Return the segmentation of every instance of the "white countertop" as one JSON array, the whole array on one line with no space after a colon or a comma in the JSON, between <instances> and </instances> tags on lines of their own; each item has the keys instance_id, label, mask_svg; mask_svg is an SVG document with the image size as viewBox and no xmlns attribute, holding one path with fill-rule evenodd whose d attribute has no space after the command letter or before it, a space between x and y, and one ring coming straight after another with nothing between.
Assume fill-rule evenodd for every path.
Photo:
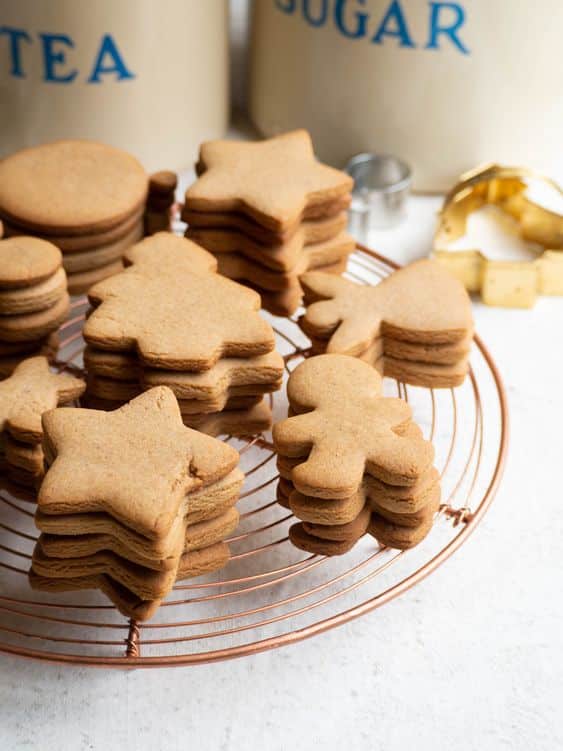
<instances>
[{"instance_id":1,"label":"white countertop","mask_svg":"<svg viewBox=\"0 0 563 751\"><path fill-rule=\"evenodd\" d=\"M192 668L126 672L63 667L0 656L0 749L35 749L61 751L125 749L184 750L335 749L381 751L452 749L457 751L552 750L563 747L560 707L563 696L563 562L563 517L558 476L561 448L559 422L563 413L562 370L563 299L541 299L533 311L501 310L475 304L476 327L495 358L505 382L511 410L511 440L508 467L496 500L472 538L437 572L394 602L345 626L299 644L249 658ZM397 230L372 236L373 248L401 262L427 254L439 199L412 198L407 222Z\"/></svg>"}]
</instances>

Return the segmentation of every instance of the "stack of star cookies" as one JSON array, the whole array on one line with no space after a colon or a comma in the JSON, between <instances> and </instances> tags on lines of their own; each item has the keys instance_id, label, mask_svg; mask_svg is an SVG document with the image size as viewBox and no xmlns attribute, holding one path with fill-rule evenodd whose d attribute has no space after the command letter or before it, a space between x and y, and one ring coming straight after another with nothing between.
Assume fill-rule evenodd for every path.
<instances>
[{"instance_id":1,"label":"stack of star cookies","mask_svg":"<svg viewBox=\"0 0 563 751\"><path fill-rule=\"evenodd\" d=\"M48 361L45 357L37 356L22 361L15 369L11 376L0 383L0 473L12 481L27 487L35 487L43 477L44 467L42 414L62 404L66 404L76 399L84 392L85 382L68 374L56 374L50 371Z\"/></svg>"},{"instance_id":2,"label":"stack of star cookies","mask_svg":"<svg viewBox=\"0 0 563 751\"><path fill-rule=\"evenodd\" d=\"M175 192L177 185L177 175L173 172L164 170L155 173L150 176L146 206L144 217L144 235L149 236L161 231L171 231L172 210L175 200Z\"/></svg>"},{"instance_id":3,"label":"stack of star cookies","mask_svg":"<svg viewBox=\"0 0 563 751\"><path fill-rule=\"evenodd\" d=\"M60 251L51 243L32 237L18 237L0 240L0 378L8 376L22 359L37 354L54 355L58 346L58 338L55 332L67 316L69 308L69 297L67 291L67 282Z\"/></svg>"},{"instance_id":4,"label":"stack of star cookies","mask_svg":"<svg viewBox=\"0 0 563 751\"><path fill-rule=\"evenodd\" d=\"M375 286L361 285L348 280L317 272L306 273L300 278L305 291L305 313L300 320L300 326L311 340L313 353L331 352L352 355L368 362L386 375L408 384L432 388L452 388L460 385L467 375L470 350L473 337L473 322L470 298L462 284L436 261L423 259L397 271Z\"/></svg>"},{"instance_id":5,"label":"stack of star cookies","mask_svg":"<svg viewBox=\"0 0 563 751\"><path fill-rule=\"evenodd\" d=\"M364 534L370 533L383 545L404 549L417 545L430 530L440 503L439 475L432 465L434 455L433 448L412 420L411 408L401 399L381 397L381 378L375 370L362 361L344 355L321 355L307 360L295 369L288 380L289 418L275 425L273 433L280 475L277 495L279 503L289 508L300 521L289 529L290 540L298 547L314 554L338 555L349 551Z\"/></svg>"},{"instance_id":6,"label":"stack of star cookies","mask_svg":"<svg viewBox=\"0 0 563 751\"><path fill-rule=\"evenodd\" d=\"M182 217L188 224L186 235L217 256L219 273L251 286L261 294L263 307L273 313L286 316L292 314L301 303L302 296L299 275L311 268L338 274L345 270L348 256L354 248L354 240L345 232L352 180L347 174L315 161L310 135L302 129L260 142L213 141L202 144L197 169L201 177L186 191Z\"/></svg>"},{"instance_id":7,"label":"stack of star cookies","mask_svg":"<svg viewBox=\"0 0 563 751\"><path fill-rule=\"evenodd\" d=\"M276 352L273 328L259 315L260 299L256 293L215 273L216 261L212 255L187 239L163 232L143 240L128 251L125 258L130 267L120 274L93 287L88 294L94 308L83 329L87 345L84 360L88 375L88 398L91 405L109 410L146 389L159 385L169 386L178 398L181 412L187 425L211 434L230 433L241 435L255 434L270 427L271 409L263 396L279 389L283 373L283 358Z\"/></svg>"},{"instance_id":8,"label":"stack of star cookies","mask_svg":"<svg viewBox=\"0 0 563 751\"><path fill-rule=\"evenodd\" d=\"M121 270L121 258L125 249L142 237L144 213L148 179L142 166L130 155L122 151L99 143L84 141L60 141L19 151L0 163L0 214L7 236L34 235L51 242L63 252L63 266L67 272L69 291L74 294L84 292L93 283Z\"/></svg>"},{"instance_id":9,"label":"stack of star cookies","mask_svg":"<svg viewBox=\"0 0 563 751\"><path fill-rule=\"evenodd\" d=\"M225 540L238 525L239 514L235 507L243 480L237 451L228 445L183 426L176 398L168 388L154 388L112 413L83 409L58 409L45 414L45 452L50 465L39 491L36 523L41 532L32 559L30 580L32 587L49 592L100 588L124 615L141 620L151 616L177 580L222 568L230 558Z\"/></svg>"}]
</instances>

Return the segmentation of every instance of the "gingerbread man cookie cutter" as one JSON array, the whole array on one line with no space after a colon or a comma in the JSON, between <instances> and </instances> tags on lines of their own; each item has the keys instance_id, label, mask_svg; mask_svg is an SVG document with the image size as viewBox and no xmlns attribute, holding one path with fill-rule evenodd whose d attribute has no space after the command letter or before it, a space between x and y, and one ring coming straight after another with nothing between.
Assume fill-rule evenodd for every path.
<instances>
[{"instance_id":1,"label":"gingerbread man cookie cutter","mask_svg":"<svg viewBox=\"0 0 563 751\"><path fill-rule=\"evenodd\" d=\"M433 256L451 270L464 284L468 291L479 293L485 304L508 307L532 307L538 295L563 295L563 215L541 205L526 195L529 181L534 181L554 192L556 196L563 196L563 188L554 181L527 168L487 164L463 174L458 182L446 196L434 237ZM485 248L453 252L449 247L452 243L465 235L469 216L486 205L493 205L514 218L518 223L522 238L540 250L536 258L529 261L490 260Z\"/></svg>"}]
</instances>

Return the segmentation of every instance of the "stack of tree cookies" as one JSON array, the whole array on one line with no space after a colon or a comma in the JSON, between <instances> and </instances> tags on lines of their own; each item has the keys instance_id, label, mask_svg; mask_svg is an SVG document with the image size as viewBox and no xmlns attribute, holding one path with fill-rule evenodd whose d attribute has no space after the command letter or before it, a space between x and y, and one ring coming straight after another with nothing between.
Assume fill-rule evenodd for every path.
<instances>
[{"instance_id":1,"label":"stack of tree cookies","mask_svg":"<svg viewBox=\"0 0 563 751\"><path fill-rule=\"evenodd\" d=\"M171 231L172 211L175 200L175 192L177 185L177 175L173 172L164 170L155 173L150 176L144 221L144 233L147 237L161 231Z\"/></svg>"},{"instance_id":2,"label":"stack of tree cookies","mask_svg":"<svg viewBox=\"0 0 563 751\"><path fill-rule=\"evenodd\" d=\"M354 248L354 240L345 232L352 180L347 174L316 162L309 133L300 130L260 142L213 141L201 145L198 167L199 179L186 192L182 218L189 224L186 235L217 256L219 273L248 285L261 293L263 307L273 313L286 316L292 314L301 303L302 297L299 275L311 268L338 274L345 270L348 256Z\"/></svg>"},{"instance_id":3,"label":"stack of tree cookies","mask_svg":"<svg viewBox=\"0 0 563 751\"><path fill-rule=\"evenodd\" d=\"M68 276L69 291L73 294L83 293L93 283L121 270L123 251L143 236L143 220L148 179L143 167L130 155L122 151L99 143L84 141L60 141L20 151L0 162L0 217L3 221L6 235L34 235L55 244L63 252L63 264Z\"/></svg>"},{"instance_id":4,"label":"stack of tree cookies","mask_svg":"<svg viewBox=\"0 0 563 751\"><path fill-rule=\"evenodd\" d=\"M412 420L411 408L404 400L381 397L381 378L375 370L361 360L341 355L322 355L303 361L290 376L287 389L291 416L274 426L273 437L278 456L279 482L277 499L301 520L289 529L290 540L299 548L315 554L338 555L349 551L364 534L369 533L383 545L403 549L417 545L430 530L440 503L439 475L432 465L434 454L432 444L423 439L420 429Z\"/></svg>"},{"instance_id":5,"label":"stack of tree cookies","mask_svg":"<svg viewBox=\"0 0 563 751\"><path fill-rule=\"evenodd\" d=\"M66 404L76 399L84 392L85 382L68 374L55 374L50 371L48 361L45 357L37 356L22 361L15 369L12 375L0 383L0 473L13 482L26 487L36 487L43 477L44 467L42 414L62 404Z\"/></svg>"},{"instance_id":6,"label":"stack of tree cookies","mask_svg":"<svg viewBox=\"0 0 563 751\"><path fill-rule=\"evenodd\" d=\"M187 425L211 434L230 433L237 435L254 434L270 428L272 411L264 396L280 388L284 361L276 351L273 329L259 314L260 299L258 294L216 273L216 260L212 255L189 240L167 233L159 233L137 244L127 252L125 259L130 266L124 272L91 288L89 298L94 308L84 327L84 337L88 345L84 357L88 378L88 401L93 406L110 410L146 389L159 385L169 386L178 398L181 412Z\"/></svg>"},{"instance_id":7,"label":"stack of tree cookies","mask_svg":"<svg viewBox=\"0 0 563 751\"><path fill-rule=\"evenodd\" d=\"M57 329L67 316L69 308L69 297L67 291L67 281L60 251L52 244L35 237L22 237L0 240L0 378L9 376L20 361L32 355L43 354L49 357L54 355L58 347Z\"/></svg>"},{"instance_id":8,"label":"stack of tree cookies","mask_svg":"<svg viewBox=\"0 0 563 751\"><path fill-rule=\"evenodd\" d=\"M41 532L32 558L30 581L34 588L50 592L100 588L124 615L141 620L150 617L177 581L221 568L229 561L229 547L224 541L237 526L239 516L235 506L244 477L237 466L238 452L226 444L185 427L172 391L165 388L154 388L113 413L82 409L56 409L44 417L46 455L50 466L39 491L36 523Z\"/></svg>"},{"instance_id":9,"label":"stack of tree cookies","mask_svg":"<svg viewBox=\"0 0 563 751\"><path fill-rule=\"evenodd\" d=\"M300 319L300 326L311 340L314 353L328 352L352 355L368 362L384 374L411 385L433 388L452 388L460 385L466 377L473 334L473 322L470 298L462 284L436 261L423 259L397 271L375 286L357 284L349 280L317 272L306 273L300 278L305 291L306 312Z\"/></svg>"}]
</instances>

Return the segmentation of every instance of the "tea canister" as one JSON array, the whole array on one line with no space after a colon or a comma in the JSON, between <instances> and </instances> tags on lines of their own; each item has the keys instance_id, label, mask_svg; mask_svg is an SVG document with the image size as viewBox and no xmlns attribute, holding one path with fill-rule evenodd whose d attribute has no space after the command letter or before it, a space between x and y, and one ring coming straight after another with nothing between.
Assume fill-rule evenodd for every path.
<instances>
[{"instance_id":1,"label":"tea canister","mask_svg":"<svg viewBox=\"0 0 563 751\"><path fill-rule=\"evenodd\" d=\"M254 4L251 62L250 111L256 126L266 135L297 127L309 128L320 158L340 166L358 152L392 153L412 164L415 190L438 191L449 188L461 173L478 163L492 161L529 165L549 174L563 176L563 152L560 142L563 102L560 89L559 37L563 18L563 4L557 0L542 0L534 5L512 0L458 0L446 2L424 0L256 0Z\"/></svg>"},{"instance_id":2,"label":"tea canister","mask_svg":"<svg viewBox=\"0 0 563 751\"><path fill-rule=\"evenodd\" d=\"M149 171L163 167L180 168L193 163L200 141L224 134L228 116L228 0L169 0L159 3L148 0L97 0L91 3L72 0L0 0L0 157L26 146L64 138L94 139L126 149L140 158Z\"/></svg>"}]
</instances>

